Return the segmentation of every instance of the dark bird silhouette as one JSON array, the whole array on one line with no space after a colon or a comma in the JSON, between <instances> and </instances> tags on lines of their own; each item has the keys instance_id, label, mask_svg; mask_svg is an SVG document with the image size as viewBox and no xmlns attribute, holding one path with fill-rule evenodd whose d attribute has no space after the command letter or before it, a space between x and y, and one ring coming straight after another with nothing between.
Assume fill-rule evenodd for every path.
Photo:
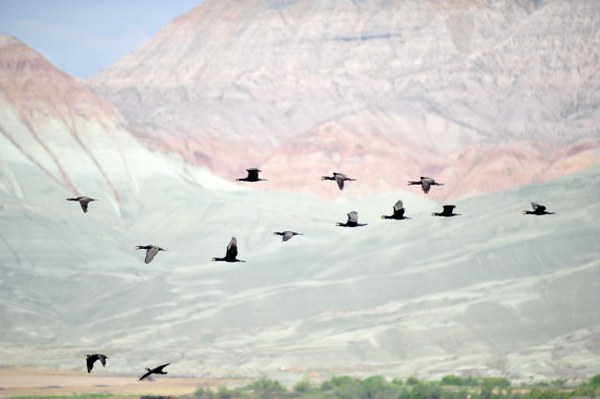
<instances>
[{"instance_id":1,"label":"dark bird silhouette","mask_svg":"<svg viewBox=\"0 0 600 399\"><path fill-rule=\"evenodd\" d=\"M146 367L147 372L141 377L140 377L138 381L140 381L144 379L152 374L168 374L167 372L162 370L167 366L171 364L172 363L168 363L159 366L153 369L147 368Z\"/></svg>"},{"instance_id":2,"label":"dark bird silhouette","mask_svg":"<svg viewBox=\"0 0 600 399\"><path fill-rule=\"evenodd\" d=\"M221 258L216 257L212 258L212 261L239 262L245 262L245 260L243 260L237 259L238 252L237 245L237 239L233 236L227 247L227 249L225 257Z\"/></svg>"},{"instance_id":3,"label":"dark bird silhouette","mask_svg":"<svg viewBox=\"0 0 600 399\"><path fill-rule=\"evenodd\" d=\"M352 211L347 214L348 219L346 223L336 223L336 226L349 227L356 227L365 226L368 224L364 224L358 223L358 214L356 211Z\"/></svg>"},{"instance_id":4,"label":"dark bird silhouette","mask_svg":"<svg viewBox=\"0 0 600 399\"><path fill-rule=\"evenodd\" d=\"M102 354L85 354L87 366L88 374L92 371L94 363L98 360L100 360L103 367L105 367L106 363L107 356Z\"/></svg>"},{"instance_id":5,"label":"dark bird silhouette","mask_svg":"<svg viewBox=\"0 0 600 399\"><path fill-rule=\"evenodd\" d=\"M432 215L434 216L438 216L449 217L461 215L462 214L453 213L453 211L456 206L454 205L443 205L443 211L441 212L433 212Z\"/></svg>"},{"instance_id":6,"label":"dark bird silhouette","mask_svg":"<svg viewBox=\"0 0 600 399\"><path fill-rule=\"evenodd\" d=\"M267 181L267 179L265 179L259 178L259 172L263 172L262 171L256 168L249 168L245 170L249 173L247 174L246 178L239 178L235 180L239 181L252 182L263 181Z\"/></svg>"},{"instance_id":7,"label":"dark bird silhouette","mask_svg":"<svg viewBox=\"0 0 600 399\"><path fill-rule=\"evenodd\" d=\"M146 250L145 263L147 264L151 262L155 256L159 251L168 251L164 249L154 245L147 245L145 246L135 246L136 251L137 250L144 249Z\"/></svg>"},{"instance_id":8,"label":"dark bird silhouette","mask_svg":"<svg viewBox=\"0 0 600 399\"><path fill-rule=\"evenodd\" d=\"M408 181L407 185L420 185L422 188L423 192L427 194L432 186L435 185L440 186L445 184L439 183L437 183L434 179L427 177L420 177L420 181Z\"/></svg>"},{"instance_id":9,"label":"dark bird silhouette","mask_svg":"<svg viewBox=\"0 0 600 399\"><path fill-rule=\"evenodd\" d=\"M82 209L84 213L87 213L88 209L88 204L93 201L97 201L99 200L95 199L85 196L79 196L81 197L70 198L66 198L66 200L71 201L75 201L79 202Z\"/></svg>"},{"instance_id":10,"label":"dark bird silhouette","mask_svg":"<svg viewBox=\"0 0 600 399\"><path fill-rule=\"evenodd\" d=\"M397 219L395 220L409 219L408 217L404 216L405 210L403 207L403 203L400 199L394 204L393 209L393 214L388 216L389 215L382 215L381 218L384 219Z\"/></svg>"},{"instance_id":11,"label":"dark bird silhouette","mask_svg":"<svg viewBox=\"0 0 600 399\"><path fill-rule=\"evenodd\" d=\"M343 190L345 181L354 181L357 179L347 177L345 174L335 172L334 171L333 176L323 176L322 175L321 180L332 180L336 181L338 186L340 190Z\"/></svg>"},{"instance_id":12,"label":"dark bird silhouette","mask_svg":"<svg viewBox=\"0 0 600 399\"><path fill-rule=\"evenodd\" d=\"M541 205L534 202L531 203L533 210L534 211L524 210L523 209L523 214L536 215L541 215L554 214L554 212L550 212L546 211L546 207L542 205Z\"/></svg>"},{"instance_id":13,"label":"dark bird silhouette","mask_svg":"<svg viewBox=\"0 0 600 399\"><path fill-rule=\"evenodd\" d=\"M273 235L277 235L282 236L282 241L287 241L296 235L303 235L303 233L299 233L291 231L284 231L280 232L274 232Z\"/></svg>"}]
</instances>

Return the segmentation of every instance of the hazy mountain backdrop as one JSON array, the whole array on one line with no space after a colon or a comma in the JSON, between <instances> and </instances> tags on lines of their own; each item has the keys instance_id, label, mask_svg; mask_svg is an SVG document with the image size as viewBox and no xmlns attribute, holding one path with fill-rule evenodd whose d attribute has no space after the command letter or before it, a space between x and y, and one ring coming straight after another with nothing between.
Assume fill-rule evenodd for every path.
<instances>
[{"instance_id":1,"label":"hazy mountain backdrop","mask_svg":"<svg viewBox=\"0 0 600 399\"><path fill-rule=\"evenodd\" d=\"M429 377L450 374L503 375L517 379L585 377L600 370L600 245L599 86L600 4L593 1L422 2L278 1L208 1L169 24L152 41L87 82L72 79L15 37L0 37L0 365L31 364L84 370L83 353L102 352L110 356L108 367L93 372L134 374L155 363L172 361L170 375L265 375L287 380L344 373ZM403 185L407 179L430 174L446 184L425 195L417 188ZM232 235L238 238L241 264L212 263L210 258L223 255ZM269 181L248 185L232 182L250 166L259 166ZM359 179L342 190L318 177L339 170ZM147 266L134 246L148 243L166 248ZM354 209L367 226L350 230L334 226ZM402 197L410 220L381 220ZM87 214L65 197L79 194L96 197ZM521 215L535 200L557 214L541 217ZM429 215L451 201L462 216L445 219ZM283 244L272 232L287 229L305 233Z\"/></svg>"}]
</instances>

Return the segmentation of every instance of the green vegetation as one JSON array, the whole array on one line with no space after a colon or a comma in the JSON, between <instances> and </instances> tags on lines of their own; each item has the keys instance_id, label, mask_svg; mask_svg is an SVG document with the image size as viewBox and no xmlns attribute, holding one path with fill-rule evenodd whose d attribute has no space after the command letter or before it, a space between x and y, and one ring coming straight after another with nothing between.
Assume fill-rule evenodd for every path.
<instances>
[{"instance_id":1,"label":"green vegetation","mask_svg":"<svg viewBox=\"0 0 600 399\"><path fill-rule=\"evenodd\" d=\"M377 375L363 379L347 376L338 376L319 385L313 384L308 380L301 380L289 391L277 381L265 379L259 380L245 387L232 390L222 387L216 391L205 388L197 389L195 396L202 399L232 398L237 399L567 399L600 398L600 374L585 382L575 385L569 385L565 380L557 380L548 382L515 386L505 377L463 377L451 375L444 376L440 381L424 381L411 376L404 381L397 379L389 380Z\"/></svg>"}]
</instances>

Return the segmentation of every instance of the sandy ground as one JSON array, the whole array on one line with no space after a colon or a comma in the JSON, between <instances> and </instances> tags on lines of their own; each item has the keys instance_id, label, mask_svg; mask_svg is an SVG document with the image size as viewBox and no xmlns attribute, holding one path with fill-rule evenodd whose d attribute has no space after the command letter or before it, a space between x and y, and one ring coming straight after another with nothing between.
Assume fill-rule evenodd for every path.
<instances>
[{"instance_id":1,"label":"sandy ground","mask_svg":"<svg viewBox=\"0 0 600 399\"><path fill-rule=\"evenodd\" d=\"M190 378L179 378L168 376L161 376L152 381L137 381L137 376L121 376L97 373L85 374L70 371L30 368L1 368L0 373L0 397L49 395L56 396L62 395L69 396L88 394L111 394L116 396L157 395L178 395L191 394L199 387L218 387L224 385L229 387L234 386L245 385L249 381Z\"/></svg>"}]
</instances>

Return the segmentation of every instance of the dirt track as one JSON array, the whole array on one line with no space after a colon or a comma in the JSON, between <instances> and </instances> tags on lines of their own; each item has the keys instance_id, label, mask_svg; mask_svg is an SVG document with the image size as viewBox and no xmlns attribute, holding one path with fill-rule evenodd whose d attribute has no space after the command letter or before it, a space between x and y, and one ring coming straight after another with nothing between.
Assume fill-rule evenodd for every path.
<instances>
[{"instance_id":1,"label":"dirt track","mask_svg":"<svg viewBox=\"0 0 600 399\"><path fill-rule=\"evenodd\" d=\"M125 395L129 396L142 395L178 395L191 394L199 387L218 387L222 385L243 385L246 381L220 380L216 379L212 380L191 378L178 378L167 376L157 377L155 381L137 381L137 376L116 376L105 373L83 374L75 372L58 370L29 368L2 368L0 372L0 397L43 395L50 395L54 396L63 395L69 396L94 393L99 394Z\"/></svg>"}]
</instances>

